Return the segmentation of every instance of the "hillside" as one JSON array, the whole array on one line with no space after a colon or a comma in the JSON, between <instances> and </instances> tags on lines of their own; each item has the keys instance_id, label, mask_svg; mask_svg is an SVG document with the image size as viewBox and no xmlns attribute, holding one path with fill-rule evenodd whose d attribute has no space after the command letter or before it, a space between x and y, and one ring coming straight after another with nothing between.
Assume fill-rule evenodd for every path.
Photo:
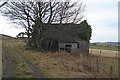
<instances>
[{"instance_id":1,"label":"hillside","mask_svg":"<svg viewBox=\"0 0 120 80\"><path fill-rule=\"evenodd\" d=\"M90 43L90 46L88 46L92 49L98 49L109 50L120 51L120 42L97 42L95 43Z\"/></svg>"},{"instance_id":2,"label":"hillside","mask_svg":"<svg viewBox=\"0 0 120 80\"><path fill-rule=\"evenodd\" d=\"M120 42L94 42L96 43L92 43L90 44L101 45L105 45L112 46L116 46L120 45Z\"/></svg>"},{"instance_id":3,"label":"hillside","mask_svg":"<svg viewBox=\"0 0 120 80\"><path fill-rule=\"evenodd\" d=\"M8 35L2 34L0 34L0 39L4 39L11 38L15 38L13 37Z\"/></svg>"}]
</instances>

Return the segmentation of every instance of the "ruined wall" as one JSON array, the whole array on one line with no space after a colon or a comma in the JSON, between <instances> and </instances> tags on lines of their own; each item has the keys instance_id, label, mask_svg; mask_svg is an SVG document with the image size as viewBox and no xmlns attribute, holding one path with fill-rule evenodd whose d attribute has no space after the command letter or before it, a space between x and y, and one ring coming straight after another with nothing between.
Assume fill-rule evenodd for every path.
<instances>
[{"instance_id":1,"label":"ruined wall","mask_svg":"<svg viewBox=\"0 0 120 80\"><path fill-rule=\"evenodd\" d=\"M59 51L66 51L72 54L76 54L74 55L79 54L77 55L82 54L86 54L84 55L89 54L89 43L86 41L78 41L80 42L70 43L59 43ZM66 45L71 45L71 47L66 47ZM68 49L68 50L67 51L67 49Z\"/></svg>"},{"instance_id":2,"label":"ruined wall","mask_svg":"<svg viewBox=\"0 0 120 80\"><path fill-rule=\"evenodd\" d=\"M89 54L89 42L85 41L79 41L79 47L80 53L85 54Z\"/></svg>"}]
</instances>

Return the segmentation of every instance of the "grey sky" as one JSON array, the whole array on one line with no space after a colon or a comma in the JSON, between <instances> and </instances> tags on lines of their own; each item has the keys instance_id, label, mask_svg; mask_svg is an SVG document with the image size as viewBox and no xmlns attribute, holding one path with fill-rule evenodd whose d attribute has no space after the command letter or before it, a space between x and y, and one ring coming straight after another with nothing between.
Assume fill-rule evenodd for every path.
<instances>
[{"instance_id":1,"label":"grey sky","mask_svg":"<svg viewBox=\"0 0 120 80\"><path fill-rule=\"evenodd\" d=\"M119 0L81 0L82 1L83 1L84 4L86 4L86 10L85 15L86 15L85 19L87 19L87 20L91 26L93 30L91 41L92 42L105 42L114 41L118 41L118 2ZM1 16L1 13L0 16L0 33L2 33L13 36L16 36L19 32L24 31L26 30L23 29L19 29L12 27L14 25L10 24L10 22L8 20ZM78 0L76 0L78 1L80 1Z\"/></svg>"}]
</instances>

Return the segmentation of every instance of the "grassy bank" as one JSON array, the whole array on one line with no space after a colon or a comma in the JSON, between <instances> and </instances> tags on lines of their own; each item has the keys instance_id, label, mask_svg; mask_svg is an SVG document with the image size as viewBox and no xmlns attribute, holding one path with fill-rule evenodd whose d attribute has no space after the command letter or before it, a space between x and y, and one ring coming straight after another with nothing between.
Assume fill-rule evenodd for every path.
<instances>
[{"instance_id":1,"label":"grassy bank","mask_svg":"<svg viewBox=\"0 0 120 80\"><path fill-rule=\"evenodd\" d=\"M35 65L37 66L40 71L41 71L43 75L44 73L44 77L53 78L57 78L55 77L60 78L89 78L102 77L107 78L105 77L117 77L118 75L118 59L116 58L112 58L102 57L90 55L86 57L82 56L75 56L65 53L52 53L50 52L46 53L35 51L29 50L25 50L24 47L24 42L22 46L21 44L23 43L18 43L16 47L19 47L19 50L23 50L19 52L21 52L22 56L23 55L30 61ZM113 73L111 73L111 68L112 66L112 71ZM112 76L110 75L112 74Z\"/></svg>"},{"instance_id":2,"label":"grassy bank","mask_svg":"<svg viewBox=\"0 0 120 80\"><path fill-rule=\"evenodd\" d=\"M0 38L0 80L2 77L2 40Z\"/></svg>"},{"instance_id":3,"label":"grassy bank","mask_svg":"<svg viewBox=\"0 0 120 80\"><path fill-rule=\"evenodd\" d=\"M12 59L13 73L14 78L30 78L31 76L31 71L29 67L21 57L22 56L18 56L20 55L16 52L15 48L16 42L17 44L16 40L3 40L3 55L2 53L3 57L2 59L3 63L3 74L5 74L5 69L9 66L7 65L6 65L5 50L8 49L11 59Z\"/></svg>"},{"instance_id":4,"label":"grassy bank","mask_svg":"<svg viewBox=\"0 0 120 80\"><path fill-rule=\"evenodd\" d=\"M10 51L11 49L11 55L15 69L15 72L16 76L22 75L21 76L21 77L26 75L30 75L26 77L31 77L30 74L30 70L26 63L24 63L24 59L23 61L18 54L19 53L25 57L27 59L35 66L36 66L40 73L41 72L43 75L43 77L50 78L99 78L97 77L102 78L118 77L118 59L116 58L111 58L96 56L91 55L87 56L74 56L67 53L57 53L59 52L53 53L49 52L45 53L31 50L26 50L25 47L25 43L22 41L14 40L10 40L8 44L11 45ZM28 73L25 72L28 71Z\"/></svg>"}]
</instances>

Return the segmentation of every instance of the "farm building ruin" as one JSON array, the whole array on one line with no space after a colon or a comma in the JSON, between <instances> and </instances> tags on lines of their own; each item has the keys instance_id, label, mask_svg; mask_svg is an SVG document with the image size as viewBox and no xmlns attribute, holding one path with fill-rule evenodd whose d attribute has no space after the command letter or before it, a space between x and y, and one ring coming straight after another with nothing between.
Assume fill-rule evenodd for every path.
<instances>
[{"instance_id":1,"label":"farm building ruin","mask_svg":"<svg viewBox=\"0 0 120 80\"><path fill-rule=\"evenodd\" d=\"M77 53L81 53L88 54L89 52L89 42L91 35L91 26L89 25L88 24L86 20L84 21L79 24L71 24L73 23L67 24L43 24L44 28L44 32L42 41L41 45L43 50L46 51L55 51L53 52L60 51L64 51L72 54L73 52L73 54Z\"/></svg>"}]
</instances>

